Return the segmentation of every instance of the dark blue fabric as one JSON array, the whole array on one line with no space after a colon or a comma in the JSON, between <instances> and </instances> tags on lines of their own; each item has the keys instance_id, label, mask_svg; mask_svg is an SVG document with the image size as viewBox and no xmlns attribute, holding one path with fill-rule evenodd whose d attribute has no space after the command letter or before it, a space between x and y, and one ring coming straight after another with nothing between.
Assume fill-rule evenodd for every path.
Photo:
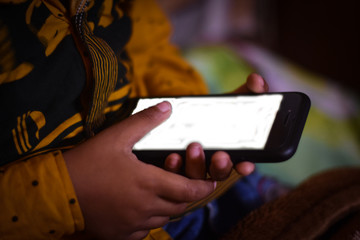
<instances>
[{"instance_id":1,"label":"dark blue fabric","mask_svg":"<svg viewBox=\"0 0 360 240\"><path fill-rule=\"evenodd\" d=\"M177 221L171 222L164 227L165 230L169 233L172 238L178 240L178 239L185 240L197 239L201 236L201 232L203 229L206 214L205 213L205 209L201 208L185 216L184 217Z\"/></svg>"},{"instance_id":2,"label":"dark blue fabric","mask_svg":"<svg viewBox=\"0 0 360 240\"><path fill-rule=\"evenodd\" d=\"M223 234L226 232L240 220L253 210L261 206L264 202L258 190L258 185L262 176L256 172L254 173L248 176L243 178L239 181L235 183L233 187L228 190L224 195L219 198L208 204L209 212L209 226L213 232L219 235Z\"/></svg>"},{"instance_id":3,"label":"dark blue fabric","mask_svg":"<svg viewBox=\"0 0 360 240\"><path fill-rule=\"evenodd\" d=\"M280 195L285 193L288 188L280 184L274 179L263 176L256 171L248 176L243 178L237 182L223 195L219 198L211 202L204 208L197 210L178 221L167 224L164 228L174 240L205 240L216 239L225 233L245 216L266 202L278 197Z\"/></svg>"}]
</instances>

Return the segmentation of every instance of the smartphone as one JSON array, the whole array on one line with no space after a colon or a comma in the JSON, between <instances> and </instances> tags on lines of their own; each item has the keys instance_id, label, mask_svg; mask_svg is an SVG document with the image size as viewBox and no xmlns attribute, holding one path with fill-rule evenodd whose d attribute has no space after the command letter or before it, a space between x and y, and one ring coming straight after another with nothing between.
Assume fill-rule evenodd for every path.
<instances>
[{"instance_id":1,"label":"smartphone","mask_svg":"<svg viewBox=\"0 0 360 240\"><path fill-rule=\"evenodd\" d=\"M169 101L172 106L172 114L167 120L147 134L133 147L133 151L138 158L146 162L163 164L163 160L171 153L178 153L184 157L186 153L186 147L193 142L198 142L203 146L207 160L214 153L219 150L227 152L235 164L241 161L249 161L258 163L275 162L280 162L291 158L296 151L306 121L310 106L310 100L308 96L299 92L281 92L275 93L240 95L221 95L166 97L130 99L131 112L133 114L163 101Z\"/></svg>"}]
</instances>

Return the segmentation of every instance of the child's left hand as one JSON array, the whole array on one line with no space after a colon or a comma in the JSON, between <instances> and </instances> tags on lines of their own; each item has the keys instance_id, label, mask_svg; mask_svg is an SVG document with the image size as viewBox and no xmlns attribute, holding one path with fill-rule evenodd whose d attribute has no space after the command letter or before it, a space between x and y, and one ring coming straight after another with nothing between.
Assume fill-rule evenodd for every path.
<instances>
[{"instance_id":1,"label":"child's left hand","mask_svg":"<svg viewBox=\"0 0 360 240\"><path fill-rule=\"evenodd\" d=\"M229 175L233 167L235 168L238 173L244 176L251 174L255 170L255 165L250 162L241 162L234 166L228 154L223 151L218 151L212 156L209 168L209 174L213 180L225 180ZM187 177L195 179L205 179L207 174L206 169L206 164L204 151L200 143L192 143L187 147L186 156L185 173ZM248 76L246 83L231 93L263 93L268 91L268 85L264 79L260 75L253 73ZM165 162L165 169L172 172L179 172L181 168L183 160L179 154L173 153L168 156Z\"/></svg>"}]
</instances>

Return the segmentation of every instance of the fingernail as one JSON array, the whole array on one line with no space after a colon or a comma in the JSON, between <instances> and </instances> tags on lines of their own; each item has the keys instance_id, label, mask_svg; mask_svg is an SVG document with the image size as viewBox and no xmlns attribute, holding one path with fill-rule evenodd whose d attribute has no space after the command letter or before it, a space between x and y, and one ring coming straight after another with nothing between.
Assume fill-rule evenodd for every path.
<instances>
[{"instance_id":1,"label":"fingernail","mask_svg":"<svg viewBox=\"0 0 360 240\"><path fill-rule=\"evenodd\" d=\"M162 102L156 105L158 109L162 112L164 112L164 113L169 111L171 108L171 104L169 102L165 101L163 102Z\"/></svg>"},{"instance_id":2,"label":"fingernail","mask_svg":"<svg viewBox=\"0 0 360 240\"><path fill-rule=\"evenodd\" d=\"M192 151L193 157L197 157L196 158L201 156L201 149L202 151L201 147L197 146L196 146L194 147L193 147Z\"/></svg>"},{"instance_id":3,"label":"fingernail","mask_svg":"<svg viewBox=\"0 0 360 240\"><path fill-rule=\"evenodd\" d=\"M265 78L260 76L261 80L261 86L263 87L264 91L268 91L269 87L266 80L265 79Z\"/></svg>"},{"instance_id":4,"label":"fingernail","mask_svg":"<svg viewBox=\"0 0 360 240\"><path fill-rule=\"evenodd\" d=\"M178 165L179 161L178 163L178 159L172 158L171 158L168 163L168 167L170 167L172 169L176 169Z\"/></svg>"},{"instance_id":5,"label":"fingernail","mask_svg":"<svg viewBox=\"0 0 360 240\"><path fill-rule=\"evenodd\" d=\"M269 87L265 79L263 79L263 83L262 84L264 91L266 91L266 93L269 89Z\"/></svg>"},{"instance_id":6,"label":"fingernail","mask_svg":"<svg viewBox=\"0 0 360 240\"><path fill-rule=\"evenodd\" d=\"M256 78L258 83L263 87L265 86L265 80L261 75L257 74L256 74Z\"/></svg>"},{"instance_id":7,"label":"fingernail","mask_svg":"<svg viewBox=\"0 0 360 240\"><path fill-rule=\"evenodd\" d=\"M217 185L217 181L214 181L214 190L215 190Z\"/></svg>"},{"instance_id":8,"label":"fingernail","mask_svg":"<svg viewBox=\"0 0 360 240\"><path fill-rule=\"evenodd\" d=\"M245 169L246 175L247 175L251 174L254 170L254 165L252 164L248 164L246 165L244 171Z\"/></svg>"}]
</instances>

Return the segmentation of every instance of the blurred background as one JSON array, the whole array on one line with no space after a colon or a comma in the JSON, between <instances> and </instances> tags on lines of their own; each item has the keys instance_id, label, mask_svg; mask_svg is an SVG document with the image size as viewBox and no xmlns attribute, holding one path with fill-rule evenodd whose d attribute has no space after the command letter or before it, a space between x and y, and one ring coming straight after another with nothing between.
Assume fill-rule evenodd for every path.
<instances>
[{"instance_id":1,"label":"blurred background","mask_svg":"<svg viewBox=\"0 0 360 240\"><path fill-rule=\"evenodd\" d=\"M360 29L358 25L357 2L348 0L339 1L303 0L180 0L158 0L173 25L172 42L178 45L183 54L205 78L211 93L221 93L233 90L245 81L247 75L254 71L260 74L269 82L271 91L302 91L311 97L312 105L307 123L297 152L294 157L283 163L257 165L258 170L264 174L272 176L289 185L296 185L311 175L330 168L360 165L360 113L359 108L360 78L357 72L360 65Z\"/></svg>"}]
</instances>

